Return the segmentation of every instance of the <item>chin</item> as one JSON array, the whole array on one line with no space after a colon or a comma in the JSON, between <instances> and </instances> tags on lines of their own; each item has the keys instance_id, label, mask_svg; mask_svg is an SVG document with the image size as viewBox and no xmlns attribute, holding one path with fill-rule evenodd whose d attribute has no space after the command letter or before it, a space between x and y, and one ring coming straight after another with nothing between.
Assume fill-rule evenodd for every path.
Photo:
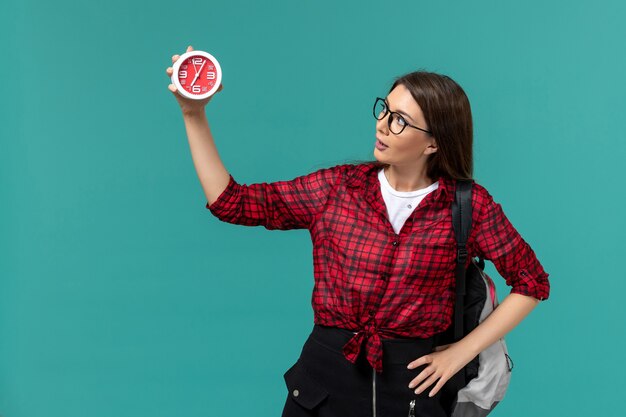
<instances>
[{"instance_id":1,"label":"chin","mask_svg":"<svg viewBox=\"0 0 626 417\"><path fill-rule=\"evenodd\" d=\"M384 157L386 156L381 154L383 153L381 152L376 149L375 149L373 153L374 158L379 162L382 163L388 164L390 163L388 158Z\"/></svg>"}]
</instances>

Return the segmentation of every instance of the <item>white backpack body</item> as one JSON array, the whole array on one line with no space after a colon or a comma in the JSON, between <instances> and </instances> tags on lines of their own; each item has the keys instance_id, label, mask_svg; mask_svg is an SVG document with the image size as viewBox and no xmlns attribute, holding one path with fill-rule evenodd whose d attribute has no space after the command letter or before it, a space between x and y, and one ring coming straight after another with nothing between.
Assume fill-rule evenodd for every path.
<instances>
[{"instance_id":1,"label":"white backpack body","mask_svg":"<svg viewBox=\"0 0 626 417\"><path fill-rule=\"evenodd\" d=\"M512 367L512 362L508 352L505 340L501 338L479 353L479 361L478 376L470 380L466 386L459 390L457 400L452 413L452 417L485 417L504 397L510 381ZM499 303L496 294L496 289L493 281L481 268L477 268L484 281L487 294L485 303L479 319L480 324L495 310Z\"/></svg>"}]
</instances>

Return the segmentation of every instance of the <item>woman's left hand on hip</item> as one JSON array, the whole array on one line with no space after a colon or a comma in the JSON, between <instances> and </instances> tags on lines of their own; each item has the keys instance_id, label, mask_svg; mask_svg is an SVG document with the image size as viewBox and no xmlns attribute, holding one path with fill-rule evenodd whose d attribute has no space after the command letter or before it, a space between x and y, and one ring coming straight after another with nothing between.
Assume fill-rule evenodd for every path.
<instances>
[{"instance_id":1,"label":"woman's left hand on hip","mask_svg":"<svg viewBox=\"0 0 626 417\"><path fill-rule=\"evenodd\" d=\"M416 395L420 393L437 381L436 384L429 394L429 397L436 395L446 382L475 357L475 356L468 357L472 353L465 349L463 345L457 342L454 343L435 347L434 351L426 355L420 357L408 364L408 369L414 369L422 365L429 365L419 373L419 375L410 381L409 388L413 388L422 383L415 391Z\"/></svg>"}]
</instances>

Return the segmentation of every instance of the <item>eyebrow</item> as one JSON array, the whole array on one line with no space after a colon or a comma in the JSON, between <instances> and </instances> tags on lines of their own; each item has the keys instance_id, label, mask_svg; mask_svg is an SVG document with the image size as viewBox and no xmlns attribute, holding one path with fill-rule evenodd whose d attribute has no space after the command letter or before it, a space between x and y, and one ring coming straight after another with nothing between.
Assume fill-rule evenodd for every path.
<instances>
[{"instance_id":1,"label":"eyebrow","mask_svg":"<svg viewBox=\"0 0 626 417\"><path fill-rule=\"evenodd\" d=\"M410 119L413 123L416 123L409 114L401 110L397 110L393 112L395 112L400 113L404 115ZM385 102L389 109L389 104L386 98L385 97Z\"/></svg>"}]
</instances>

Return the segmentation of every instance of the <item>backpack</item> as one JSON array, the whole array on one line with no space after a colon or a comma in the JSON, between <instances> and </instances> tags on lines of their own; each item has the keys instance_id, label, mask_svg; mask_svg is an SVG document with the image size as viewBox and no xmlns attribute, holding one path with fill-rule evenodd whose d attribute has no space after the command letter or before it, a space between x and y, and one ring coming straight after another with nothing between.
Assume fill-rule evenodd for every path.
<instances>
[{"instance_id":1,"label":"backpack","mask_svg":"<svg viewBox=\"0 0 626 417\"><path fill-rule=\"evenodd\" d=\"M456 300L452 324L444 331L435 336L436 346L456 342L477 327L499 305L494 283L484 271L484 258L472 259L467 269L464 267L467 256L466 242L471 229L472 213L471 197L472 189L472 181L457 180L457 184L452 209L453 226L457 243ZM513 365L503 337L481 352L444 384L441 391L440 402L446 411L448 417L482 417L488 415L503 398L510 382L510 375Z\"/></svg>"}]
</instances>

